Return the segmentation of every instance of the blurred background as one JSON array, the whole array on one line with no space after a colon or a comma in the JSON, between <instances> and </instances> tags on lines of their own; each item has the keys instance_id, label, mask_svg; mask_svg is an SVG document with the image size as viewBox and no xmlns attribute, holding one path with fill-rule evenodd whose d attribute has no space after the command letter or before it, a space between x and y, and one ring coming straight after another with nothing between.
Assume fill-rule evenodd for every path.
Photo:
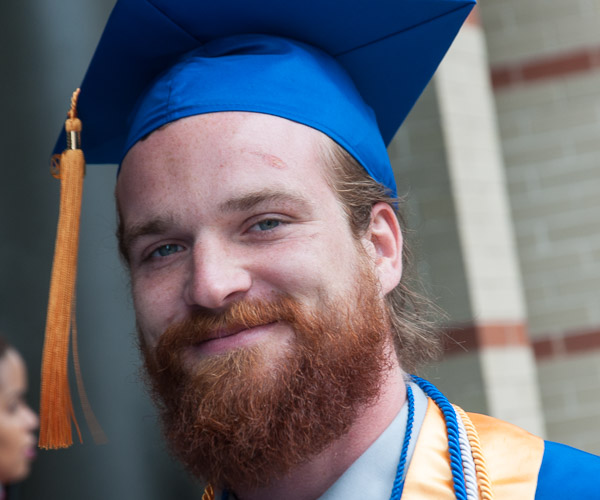
<instances>
[{"instance_id":1,"label":"blurred background","mask_svg":"<svg viewBox=\"0 0 600 500\"><path fill-rule=\"evenodd\" d=\"M546 437L600 454L600 0L484 0L467 22L445 60L390 147L400 192L408 196L410 239L415 248L417 270L435 301L447 311L447 350L443 361L423 373L466 410L484 412L508 420ZM0 180L0 332L23 353L29 368L31 405L38 410L41 357L51 263L58 212L59 183L49 175L49 156L68 109L71 93L80 82L115 0L23 0L4 3L0 26L2 176ZM152 408L141 383L127 276L117 256L113 196L116 166L94 166L87 169L83 206L77 308L81 365L90 402L110 442L96 447L84 423L84 444L58 451L40 451L31 476L21 486L19 499L128 499L199 498L201 491L168 456Z\"/></svg>"},{"instance_id":2,"label":"blurred background","mask_svg":"<svg viewBox=\"0 0 600 500\"><path fill-rule=\"evenodd\" d=\"M3 153L0 194L0 331L23 353L29 368L30 401L34 409L39 410L40 369L50 272L57 224L60 183L49 174L49 157L68 110L71 93L80 83L115 0L25 0L21 2L5 2L0 18L1 88L2 132L0 136ZM140 363L135 342L135 328L126 274L118 257L114 234L116 217L113 200L117 166L94 166L87 169L83 199L77 304L80 362L90 404L109 440L107 445L96 446L86 426L72 376L74 404L85 442L65 450L51 451L40 450L31 475L19 488L19 500L56 499L199 499L201 491L169 456L161 437L154 410L145 393L139 374Z\"/></svg>"},{"instance_id":3,"label":"blurred background","mask_svg":"<svg viewBox=\"0 0 600 500\"><path fill-rule=\"evenodd\" d=\"M443 362L427 371L427 376L462 406L513 422L537 434L600 454L600 2L596 0L482 0L462 29L435 76L390 147L399 186L408 196L411 209L410 225L416 234L419 274L425 278L433 298L449 313L447 351Z\"/></svg>"}]
</instances>

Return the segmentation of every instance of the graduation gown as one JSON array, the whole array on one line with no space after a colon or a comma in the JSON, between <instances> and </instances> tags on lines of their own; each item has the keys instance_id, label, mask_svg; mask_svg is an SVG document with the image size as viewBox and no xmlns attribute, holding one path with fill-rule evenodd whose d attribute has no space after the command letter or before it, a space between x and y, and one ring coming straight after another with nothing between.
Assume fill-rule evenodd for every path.
<instances>
[{"instance_id":1,"label":"graduation gown","mask_svg":"<svg viewBox=\"0 0 600 500\"><path fill-rule=\"evenodd\" d=\"M600 500L600 458L564 445L544 440L513 425L485 415L468 414L478 433L495 500L528 500L571 499ZM452 483L452 477L448 459L448 442L445 423L442 413L433 401L429 400L424 422L420 430L415 451L408 470L402 499L429 499L442 500L455 498Z\"/></svg>"},{"instance_id":2,"label":"graduation gown","mask_svg":"<svg viewBox=\"0 0 600 500\"><path fill-rule=\"evenodd\" d=\"M600 457L560 444L544 440L512 424L485 415L467 413L477 432L491 486L494 500L600 500ZM422 405L427 405L416 438L416 445L409 464L402 493L402 500L455 500L450 462L447 429L443 414L433 400L423 395ZM379 500L386 500L391 497L384 486L376 496ZM384 477L375 477L365 480L364 468L360 473L365 483L383 481ZM236 497L219 491L215 498L222 500L232 500ZM326 497L345 500L343 489ZM382 462L379 467L366 469L372 474L382 475ZM386 437L386 447L395 446L397 439ZM396 468L398 458L392 452L385 461L393 460ZM373 491L368 484L364 484L365 489ZM421 391L413 386L415 392ZM352 483L356 488L356 480Z\"/></svg>"}]
</instances>

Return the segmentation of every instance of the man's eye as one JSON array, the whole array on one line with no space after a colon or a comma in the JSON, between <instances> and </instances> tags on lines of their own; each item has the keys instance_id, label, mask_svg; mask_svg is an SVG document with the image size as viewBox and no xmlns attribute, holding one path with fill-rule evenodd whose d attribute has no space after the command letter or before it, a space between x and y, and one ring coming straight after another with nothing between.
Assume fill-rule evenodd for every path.
<instances>
[{"instance_id":1,"label":"man's eye","mask_svg":"<svg viewBox=\"0 0 600 500\"><path fill-rule=\"evenodd\" d=\"M172 254L182 251L183 247L177 244L167 244L160 247L153 251L150 257L165 257Z\"/></svg>"},{"instance_id":2,"label":"man's eye","mask_svg":"<svg viewBox=\"0 0 600 500\"><path fill-rule=\"evenodd\" d=\"M277 227L281 224L281 221L273 219L266 219L256 224L256 227L261 231L266 231L271 230Z\"/></svg>"}]
</instances>

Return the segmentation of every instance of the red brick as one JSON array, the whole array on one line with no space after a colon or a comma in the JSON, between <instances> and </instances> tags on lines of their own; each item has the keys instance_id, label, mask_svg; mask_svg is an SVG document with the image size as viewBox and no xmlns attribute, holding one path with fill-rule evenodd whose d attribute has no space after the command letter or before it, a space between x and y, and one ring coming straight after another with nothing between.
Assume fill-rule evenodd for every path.
<instances>
[{"instance_id":1,"label":"red brick","mask_svg":"<svg viewBox=\"0 0 600 500\"><path fill-rule=\"evenodd\" d=\"M494 89L500 89L529 82L557 78L574 73L590 71L600 67L600 47L592 47L583 50L521 62L491 68L491 78Z\"/></svg>"},{"instance_id":2,"label":"red brick","mask_svg":"<svg viewBox=\"0 0 600 500\"><path fill-rule=\"evenodd\" d=\"M517 322L510 322L506 323L496 323L476 324L455 326L444 331L445 337L445 354L456 354L475 351L482 348L494 347L517 346L524 346L529 345L528 337L525 325Z\"/></svg>"},{"instance_id":3,"label":"red brick","mask_svg":"<svg viewBox=\"0 0 600 500\"><path fill-rule=\"evenodd\" d=\"M546 359L550 359L555 357L555 353L554 346L553 342L549 339L543 339L533 342L533 348L535 357L539 360Z\"/></svg>"},{"instance_id":4,"label":"red brick","mask_svg":"<svg viewBox=\"0 0 600 500\"><path fill-rule=\"evenodd\" d=\"M539 338L533 342L533 346L536 358L539 360L546 360L571 354L575 354L585 352L591 352L600 350L600 330L591 330L589 331L568 333L558 336Z\"/></svg>"}]
</instances>

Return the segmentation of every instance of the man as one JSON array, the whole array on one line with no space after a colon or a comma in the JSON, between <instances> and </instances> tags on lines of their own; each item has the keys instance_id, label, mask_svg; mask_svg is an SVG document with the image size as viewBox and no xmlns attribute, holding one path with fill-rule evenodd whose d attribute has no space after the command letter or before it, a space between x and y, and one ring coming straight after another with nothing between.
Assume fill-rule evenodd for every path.
<instances>
[{"instance_id":1,"label":"man","mask_svg":"<svg viewBox=\"0 0 600 500\"><path fill-rule=\"evenodd\" d=\"M116 188L120 248L130 272L140 343L152 392L161 411L165 434L173 451L193 475L210 483L205 496L246 499L451 498L554 498L558 497L593 498L592 471L600 472L599 459L538 439L512 426L483 416L466 416L427 382L406 375L439 353L437 341L415 312L414 298L402 282L404 253L394 180L385 147L442 56L472 5L454 0L417 4L412 2L344 3L342 13L338 2L310 2L282 7L279 3L204 5L123 0L117 4L82 89L81 115L89 131L92 162L118 161L121 166ZM138 64L125 79L106 79L106 63L124 52L123 60ZM382 64L403 57L421 64L401 63L389 72L397 78L389 86ZM575 469L584 478L576 482L563 481ZM109 99L118 112L103 109Z\"/></svg>"}]
</instances>

